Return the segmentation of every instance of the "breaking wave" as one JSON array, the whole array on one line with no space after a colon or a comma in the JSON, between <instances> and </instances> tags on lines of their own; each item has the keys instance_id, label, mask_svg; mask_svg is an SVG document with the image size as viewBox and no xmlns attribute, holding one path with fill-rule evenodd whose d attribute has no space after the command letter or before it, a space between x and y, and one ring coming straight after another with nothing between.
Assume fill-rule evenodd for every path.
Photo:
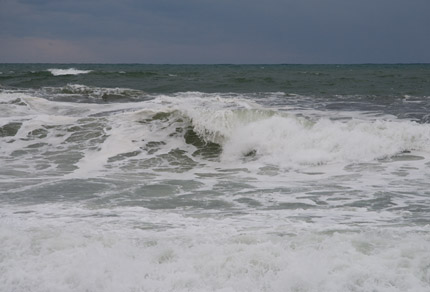
<instances>
[{"instance_id":1,"label":"breaking wave","mask_svg":"<svg viewBox=\"0 0 430 292\"><path fill-rule=\"evenodd\" d=\"M222 159L229 160L236 160L251 154L257 159L267 163L291 166L304 165L317 165L335 162L365 162L389 157L410 151L430 151L430 125L403 120L389 120L371 119L363 117L346 120L333 120L323 117L309 117L262 107L249 101L239 99L199 98L179 98L163 97L158 99L166 104L170 103L169 107L176 110L189 119L193 129L204 141L220 144L222 148Z\"/></svg>"},{"instance_id":2,"label":"breaking wave","mask_svg":"<svg viewBox=\"0 0 430 292\"><path fill-rule=\"evenodd\" d=\"M59 69L53 68L46 71L48 71L53 75L55 76L70 75L89 74L88 73L92 72L92 70L80 70L73 68L63 69Z\"/></svg>"},{"instance_id":3,"label":"breaking wave","mask_svg":"<svg viewBox=\"0 0 430 292\"><path fill-rule=\"evenodd\" d=\"M372 118L365 115L343 120L335 120L312 113L308 115L264 107L251 101L236 97L224 98L213 94L185 93L168 96L161 95L150 100L124 103L98 104L84 104L53 101L15 93L3 94L12 117L0 122L0 132L5 137L15 137L21 141L5 141L5 149L25 148L33 144L34 133L43 132L43 137L39 137L39 142L54 147L62 148L71 143L70 147L76 143L81 147L83 157L75 166L79 168L103 169L108 163L153 159L161 159L169 165L169 155L185 164L191 156L194 167L208 159L222 164L257 162L262 165L275 165L282 168L300 168L320 165L362 163L404 155L410 152L430 152L430 125L406 120ZM142 92L123 89L101 89L71 85L60 90L98 97L116 93L139 96ZM179 150L184 152L178 157Z\"/></svg>"},{"instance_id":4,"label":"breaking wave","mask_svg":"<svg viewBox=\"0 0 430 292\"><path fill-rule=\"evenodd\" d=\"M114 88L98 87L88 86L77 84L67 84L66 86L60 87L46 87L42 88L43 97L44 96L51 100L63 101L86 102L92 102L103 101L107 102L124 100L127 101L139 99L146 98L148 97L146 93L142 91L128 88Z\"/></svg>"}]
</instances>

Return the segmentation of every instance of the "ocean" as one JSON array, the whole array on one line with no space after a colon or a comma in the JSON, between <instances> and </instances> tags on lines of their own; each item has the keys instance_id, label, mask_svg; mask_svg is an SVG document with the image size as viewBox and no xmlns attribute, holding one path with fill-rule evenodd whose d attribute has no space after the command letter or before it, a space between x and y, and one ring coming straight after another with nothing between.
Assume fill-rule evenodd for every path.
<instances>
[{"instance_id":1,"label":"ocean","mask_svg":"<svg viewBox=\"0 0 430 292\"><path fill-rule=\"evenodd\" d=\"M0 64L0 292L67 292L209 291L382 292L429 292L430 285L430 64L370 65L227 65L53 64Z\"/></svg>"}]
</instances>

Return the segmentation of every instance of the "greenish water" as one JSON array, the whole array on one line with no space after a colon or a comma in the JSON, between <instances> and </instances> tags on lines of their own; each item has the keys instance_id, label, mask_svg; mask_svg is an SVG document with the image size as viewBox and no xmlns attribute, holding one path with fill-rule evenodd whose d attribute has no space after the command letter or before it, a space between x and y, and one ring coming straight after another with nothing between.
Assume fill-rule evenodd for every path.
<instances>
[{"instance_id":1,"label":"greenish water","mask_svg":"<svg viewBox=\"0 0 430 292\"><path fill-rule=\"evenodd\" d=\"M429 79L430 71L430 64L390 65L243 65L136 65L59 64L0 64L0 83L4 86L10 86L22 88L37 88L49 86L64 86L70 83L101 87L122 87L142 90L149 93L171 93L185 91L254 93L259 92L284 92L316 96L345 95L361 95L392 96L413 95L419 96L428 95L430 87ZM94 70L87 75L72 75L54 76L46 70L52 68Z\"/></svg>"}]
</instances>

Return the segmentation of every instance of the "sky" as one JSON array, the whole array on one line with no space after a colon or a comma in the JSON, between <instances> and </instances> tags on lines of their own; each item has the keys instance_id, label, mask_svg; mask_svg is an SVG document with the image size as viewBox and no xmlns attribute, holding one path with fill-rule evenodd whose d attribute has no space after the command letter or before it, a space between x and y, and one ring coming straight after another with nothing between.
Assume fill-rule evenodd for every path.
<instances>
[{"instance_id":1,"label":"sky","mask_svg":"<svg viewBox=\"0 0 430 292\"><path fill-rule=\"evenodd\" d=\"M0 63L16 62L21 63L41 62L45 63L117 63L208 64L219 63L248 64L299 63L303 64L386 63L430 63L430 0L218 0L0 0Z\"/></svg>"}]
</instances>

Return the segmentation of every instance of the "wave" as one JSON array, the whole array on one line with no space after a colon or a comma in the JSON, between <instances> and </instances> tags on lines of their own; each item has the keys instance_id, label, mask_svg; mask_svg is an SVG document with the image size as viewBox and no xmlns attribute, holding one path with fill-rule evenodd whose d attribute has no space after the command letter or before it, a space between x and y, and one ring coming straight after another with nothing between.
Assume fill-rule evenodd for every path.
<instances>
[{"instance_id":1,"label":"wave","mask_svg":"<svg viewBox=\"0 0 430 292\"><path fill-rule=\"evenodd\" d=\"M217 143L222 146L222 160L236 160L251 154L256 158L267 163L282 165L317 165L335 162L365 162L389 157L409 151L419 150L430 151L430 125L403 120L377 120L365 118L356 118L348 120L333 120L323 117L302 117L298 115L261 107L250 102L237 99L227 100L209 99L195 100L176 100L177 108L191 121L193 129L204 141Z\"/></svg>"},{"instance_id":2,"label":"wave","mask_svg":"<svg viewBox=\"0 0 430 292\"><path fill-rule=\"evenodd\" d=\"M365 162L390 157L406 151L427 149L430 141L430 127L401 122L373 121L356 121L340 122L321 119L314 123L294 117L285 117L275 116L259 122L250 123L235 129L225 145L223 155L227 158L235 158L245 154L253 152L268 162L275 164L300 165L314 165L327 164L333 162Z\"/></svg>"},{"instance_id":3,"label":"wave","mask_svg":"<svg viewBox=\"0 0 430 292\"><path fill-rule=\"evenodd\" d=\"M356 113L354 118L348 119L333 120L327 117L309 116L268 108L241 98L223 98L197 93L186 93L175 96L161 96L146 104L146 109L135 114L145 116L139 122L150 127L152 132L160 136L163 132L165 138L174 136L197 148L193 155L201 154L216 155L222 163L241 162L252 160L267 164L293 168L316 165L362 163L394 157L413 151L430 151L430 125L404 120L376 118L365 115L361 116Z\"/></svg>"},{"instance_id":4,"label":"wave","mask_svg":"<svg viewBox=\"0 0 430 292\"><path fill-rule=\"evenodd\" d=\"M387 119L356 114L352 119L333 119L304 112L300 113L272 108L238 97L225 98L219 95L188 92L170 96L160 95L150 100L124 103L96 104L81 104L74 102L56 102L29 96L10 94L5 105L14 118L8 120L19 124L1 123L0 127L5 137L20 139L22 145L33 143L28 137L36 137L32 131L47 131L44 143L53 143L48 137L63 137L57 146L62 148L66 145L80 148L85 158L75 165L82 169L99 161L102 169L106 163L139 163L141 168L151 168L164 161L166 168L180 168L185 171L198 165L216 162L221 167L225 165L255 163L261 166L270 165L291 169L300 169L304 167L336 164L343 166L353 163L365 163L383 159L389 159L414 151L411 155L427 155L430 150L430 125L407 120ZM46 117L69 124L74 119L75 126L66 125L46 124ZM72 92L89 91L93 94L94 88L71 86ZM13 148L14 142L7 147ZM96 147L97 151L89 150Z\"/></svg>"},{"instance_id":5,"label":"wave","mask_svg":"<svg viewBox=\"0 0 430 292\"><path fill-rule=\"evenodd\" d=\"M137 99L148 96L144 91L127 88L123 88L115 87L117 88L96 87L77 84L67 84L66 86L60 87L43 87L41 91L42 91L43 95L52 100L87 102L95 101L99 100L108 101L124 99L131 100Z\"/></svg>"},{"instance_id":6,"label":"wave","mask_svg":"<svg viewBox=\"0 0 430 292\"><path fill-rule=\"evenodd\" d=\"M62 69L61 69L54 68L46 70L49 71L53 76L72 75L87 74L93 71L91 70L79 70L74 68Z\"/></svg>"}]
</instances>

